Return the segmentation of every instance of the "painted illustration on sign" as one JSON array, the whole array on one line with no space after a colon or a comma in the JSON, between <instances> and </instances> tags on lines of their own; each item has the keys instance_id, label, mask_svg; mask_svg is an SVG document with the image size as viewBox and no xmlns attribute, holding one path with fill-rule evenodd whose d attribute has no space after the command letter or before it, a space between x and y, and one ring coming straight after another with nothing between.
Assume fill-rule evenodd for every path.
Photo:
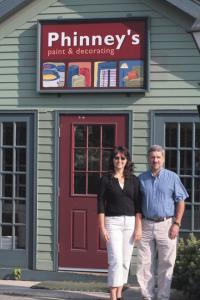
<instances>
[{"instance_id":1,"label":"painted illustration on sign","mask_svg":"<svg viewBox=\"0 0 200 300\"><path fill-rule=\"evenodd\" d=\"M106 88L111 87L116 87L116 76L117 66L116 62L110 61L103 61L101 62L95 62L94 65L94 87Z\"/></svg>"},{"instance_id":2,"label":"painted illustration on sign","mask_svg":"<svg viewBox=\"0 0 200 300\"><path fill-rule=\"evenodd\" d=\"M38 66L39 70L38 89L41 92L51 92L96 91L135 91L143 91L147 89L147 47L148 43L147 28L147 18L123 18L125 19L91 20L47 20L39 21L39 45Z\"/></svg>"},{"instance_id":3,"label":"painted illustration on sign","mask_svg":"<svg viewBox=\"0 0 200 300\"><path fill-rule=\"evenodd\" d=\"M64 63L52 62L44 62L42 66L42 86L45 88L59 88L64 87L65 77L65 65Z\"/></svg>"},{"instance_id":4,"label":"painted illustration on sign","mask_svg":"<svg viewBox=\"0 0 200 300\"><path fill-rule=\"evenodd\" d=\"M91 62L72 62L68 64L67 77L67 87L70 88L91 87Z\"/></svg>"},{"instance_id":5,"label":"painted illustration on sign","mask_svg":"<svg viewBox=\"0 0 200 300\"><path fill-rule=\"evenodd\" d=\"M142 88L142 87L144 83L144 62L141 60L135 60L131 61L120 61L119 74L119 86L122 87Z\"/></svg>"}]
</instances>

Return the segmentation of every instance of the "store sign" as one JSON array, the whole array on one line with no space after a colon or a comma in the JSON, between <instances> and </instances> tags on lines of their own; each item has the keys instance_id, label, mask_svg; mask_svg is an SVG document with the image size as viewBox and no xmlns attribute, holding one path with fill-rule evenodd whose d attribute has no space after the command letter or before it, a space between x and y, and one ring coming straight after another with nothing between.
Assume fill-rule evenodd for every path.
<instances>
[{"instance_id":1,"label":"store sign","mask_svg":"<svg viewBox=\"0 0 200 300\"><path fill-rule=\"evenodd\" d=\"M148 49L147 18L141 18L133 19L128 18L124 19L94 20L68 21L49 20L39 21L38 26L39 49L38 62L38 92L54 92L58 93L91 91L95 92L118 91L122 92L145 91L147 88L147 55Z\"/></svg>"}]
</instances>

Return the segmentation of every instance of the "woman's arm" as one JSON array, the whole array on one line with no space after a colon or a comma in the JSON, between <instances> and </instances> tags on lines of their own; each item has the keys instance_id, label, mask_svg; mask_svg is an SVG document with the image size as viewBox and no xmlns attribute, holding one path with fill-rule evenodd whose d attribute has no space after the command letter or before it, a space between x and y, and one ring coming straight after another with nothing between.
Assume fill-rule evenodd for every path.
<instances>
[{"instance_id":1,"label":"woman's arm","mask_svg":"<svg viewBox=\"0 0 200 300\"><path fill-rule=\"evenodd\" d=\"M142 235L142 214L140 213L136 213L135 220L135 226L134 235L134 239L135 241L139 241L141 239Z\"/></svg>"},{"instance_id":2,"label":"woman's arm","mask_svg":"<svg viewBox=\"0 0 200 300\"><path fill-rule=\"evenodd\" d=\"M103 213L99 213L98 216L99 226L101 235L102 235L105 240L106 241L110 240L109 239L108 233L105 227L105 214Z\"/></svg>"}]
</instances>

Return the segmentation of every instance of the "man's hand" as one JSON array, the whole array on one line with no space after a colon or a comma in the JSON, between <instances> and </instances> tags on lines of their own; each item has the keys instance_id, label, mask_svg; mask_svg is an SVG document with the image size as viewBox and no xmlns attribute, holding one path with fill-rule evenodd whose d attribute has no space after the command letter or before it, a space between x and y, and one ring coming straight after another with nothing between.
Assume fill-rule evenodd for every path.
<instances>
[{"instance_id":1,"label":"man's hand","mask_svg":"<svg viewBox=\"0 0 200 300\"><path fill-rule=\"evenodd\" d=\"M169 237L170 239L174 239L178 236L180 227L176 224L172 224L172 225L169 230Z\"/></svg>"}]
</instances>

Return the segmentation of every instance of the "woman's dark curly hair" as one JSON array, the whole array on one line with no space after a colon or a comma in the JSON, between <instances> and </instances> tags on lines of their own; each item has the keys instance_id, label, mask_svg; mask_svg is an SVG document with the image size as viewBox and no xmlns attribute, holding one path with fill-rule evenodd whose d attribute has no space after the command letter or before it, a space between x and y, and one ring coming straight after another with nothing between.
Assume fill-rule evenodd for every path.
<instances>
[{"instance_id":1,"label":"woman's dark curly hair","mask_svg":"<svg viewBox=\"0 0 200 300\"><path fill-rule=\"evenodd\" d=\"M127 162L124 169L124 177L127 178L128 178L133 174L134 164L131 160L131 157L129 152L127 148L122 146L116 146L111 154L109 164L109 173L112 177L113 176L115 171L114 170L114 165L113 160L119 153L124 155L127 159Z\"/></svg>"}]
</instances>

